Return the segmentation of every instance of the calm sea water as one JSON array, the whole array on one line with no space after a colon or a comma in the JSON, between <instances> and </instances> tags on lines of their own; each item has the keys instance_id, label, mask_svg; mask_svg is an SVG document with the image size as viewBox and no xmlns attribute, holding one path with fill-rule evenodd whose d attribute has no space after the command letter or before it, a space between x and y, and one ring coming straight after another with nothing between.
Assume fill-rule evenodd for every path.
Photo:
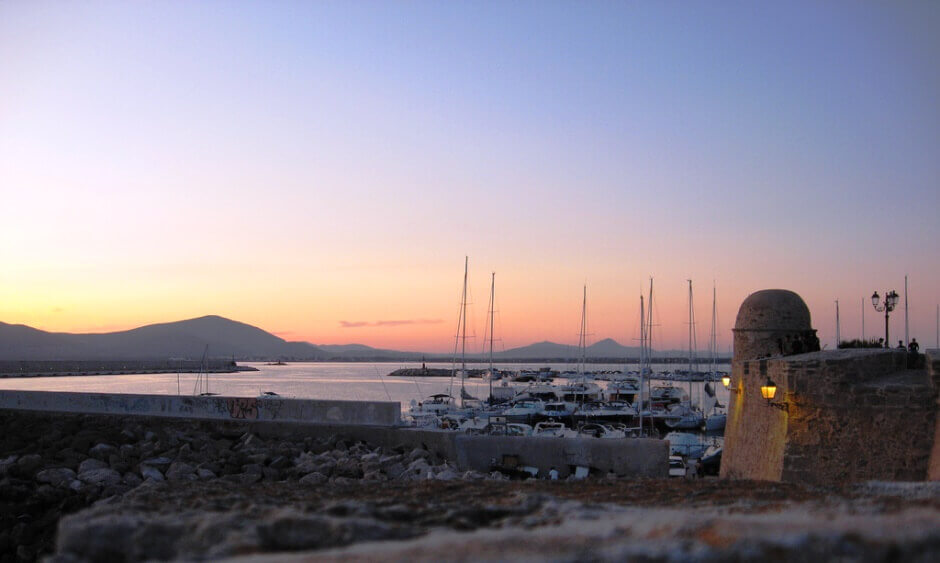
<instances>
[{"instance_id":1,"label":"calm sea water","mask_svg":"<svg viewBox=\"0 0 940 563\"><path fill-rule=\"evenodd\" d=\"M271 391L288 398L301 398L390 401L400 402L404 412L412 400L421 400L434 393L448 393L459 396L460 380L443 377L406 378L387 376L391 372L401 367L420 367L420 363L294 363L284 366L271 366L260 363L244 363L261 371L209 375L209 392L229 396L254 397L265 391ZM149 394L195 394L196 374L129 374L127 375L18 378L0 379L0 389ZM467 379L465 383L468 393L484 399L488 393L488 382L480 379ZM498 364L499 368L511 370L542 367L547 364ZM713 383L720 403L727 405L729 392L719 383ZM608 365L594 364L588 368L595 371L623 369L622 365ZM692 401L698 401L702 392L703 383L692 383ZM571 364L548 364L555 370L573 369ZM675 365L653 365L654 371L676 369ZM428 363L428 367L450 368L451 364ZM689 382L675 382L673 384L688 390ZM730 365L719 365L717 369L730 371ZM555 384L564 383L565 379L556 379Z\"/></svg>"}]
</instances>

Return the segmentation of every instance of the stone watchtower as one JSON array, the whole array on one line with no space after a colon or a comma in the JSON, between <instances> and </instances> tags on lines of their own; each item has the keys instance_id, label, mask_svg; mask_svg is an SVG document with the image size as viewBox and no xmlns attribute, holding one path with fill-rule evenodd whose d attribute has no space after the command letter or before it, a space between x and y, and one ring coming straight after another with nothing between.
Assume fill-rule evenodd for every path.
<instances>
[{"instance_id":1,"label":"stone watchtower","mask_svg":"<svg viewBox=\"0 0 940 563\"><path fill-rule=\"evenodd\" d=\"M742 303L736 319L728 414L721 468L721 477L817 483L836 483L871 479L920 480L927 476L937 410L936 395L925 370L907 370L906 353L889 349L844 349L821 352L807 306L797 293L777 289L754 292ZM763 399L760 388L771 380L777 389L773 400Z\"/></svg>"},{"instance_id":2,"label":"stone watchtower","mask_svg":"<svg viewBox=\"0 0 940 563\"><path fill-rule=\"evenodd\" d=\"M759 291L750 295L742 304L737 315L734 331L734 361L759 359L818 350L818 341L812 328L809 309L799 295L789 290L774 289Z\"/></svg>"}]
</instances>

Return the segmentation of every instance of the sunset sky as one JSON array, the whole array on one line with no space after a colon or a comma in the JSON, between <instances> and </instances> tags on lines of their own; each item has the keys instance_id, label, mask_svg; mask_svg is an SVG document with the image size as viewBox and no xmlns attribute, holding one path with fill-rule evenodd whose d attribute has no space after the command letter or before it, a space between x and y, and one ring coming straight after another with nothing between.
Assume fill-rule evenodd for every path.
<instances>
[{"instance_id":1,"label":"sunset sky","mask_svg":"<svg viewBox=\"0 0 940 563\"><path fill-rule=\"evenodd\" d=\"M215 313L255 325L286 338L324 344L359 343L394 349L445 351L453 346L465 254L470 260L472 346L481 348L491 271L497 272L498 348L546 340L577 343L582 285L587 284L590 340L611 337L629 345L638 335L638 295L655 279L657 349L685 347L687 279L694 280L699 346L707 343L713 282L717 285L721 349L727 350L737 307L751 291L776 287L795 290L807 301L824 345L835 346L835 299L841 300L842 337L858 337L864 308L868 335L883 335L883 320L867 300L874 290L903 289L904 274L910 275L911 335L933 346L940 275L940 2L237 2L36 2L0 2L0 320L54 331L103 332ZM903 310L892 316L892 340L903 337Z\"/></svg>"}]
</instances>

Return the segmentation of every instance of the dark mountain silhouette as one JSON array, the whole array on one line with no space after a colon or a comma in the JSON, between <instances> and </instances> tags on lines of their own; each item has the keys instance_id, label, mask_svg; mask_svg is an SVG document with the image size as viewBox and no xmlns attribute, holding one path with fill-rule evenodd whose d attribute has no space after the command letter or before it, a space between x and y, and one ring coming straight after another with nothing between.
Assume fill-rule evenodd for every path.
<instances>
[{"instance_id":1,"label":"dark mountain silhouette","mask_svg":"<svg viewBox=\"0 0 940 563\"><path fill-rule=\"evenodd\" d=\"M408 352L374 348L363 344L329 345L321 344L316 346L323 352L326 359L340 360L344 361L359 360L419 360L422 356L433 357L441 356L438 354L424 354L420 352Z\"/></svg>"},{"instance_id":2,"label":"dark mountain silhouette","mask_svg":"<svg viewBox=\"0 0 940 563\"><path fill-rule=\"evenodd\" d=\"M503 359L565 359L576 360L580 354L578 346L554 343L548 341L544 341L525 346L511 349L493 355ZM624 347L612 339L608 338L586 347L585 354L587 358L615 358L638 357L640 353L640 347Z\"/></svg>"},{"instance_id":3,"label":"dark mountain silhouette","mask_svg":"<svg viewBox=\"0 0 940 563\"><path fill-rule=\"evenodd\" d=\"M0 322L0 360L165 360L171 358L200 359L207 345L211 358L230 358L234 356L237 360L340 361L451 361L451 353L423 353L379 349L360 344L332 345L316 345L306 342L289 342L254 326L212 315L181 321L149 325L126 331L96 334L51 333L20 325L13 325ZM578 346L544 341L495 353L495 359L505 361L575 361L579 356ZM603 339L587 347L586 357L593 360L604 359L639 358L640 348L623 346L612 339ZM654 351L654 357L684 357L687 353L680 351ZM468 360L485 361L487 354L468 354Z\"/></svg>"},{"instance_id":4,"label":"dark mountain silhouette","mask_svg":"<svg viewBox=\"0 0 940 563\"><path fill-rule=\"evenodd\" d=\"M325 353L317 347L305 342L289 342L253 326L214 315L175 322L149 325L126 331L97 334L50 333L25 326L0 323L0 360L72 360L201 358L207 345L210 357L235 357L239 359L280 359L309 360L322 359Z\"/></svg>"}]
</instances>

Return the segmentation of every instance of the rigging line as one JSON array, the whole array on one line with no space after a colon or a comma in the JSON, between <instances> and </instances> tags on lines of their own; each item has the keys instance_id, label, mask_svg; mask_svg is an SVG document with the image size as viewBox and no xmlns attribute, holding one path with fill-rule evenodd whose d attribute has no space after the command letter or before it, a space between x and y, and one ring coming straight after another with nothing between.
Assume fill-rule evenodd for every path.
<instances>
[{"instance_id":1,"label":"rigging line","mask_svg":"<svg viewBox=\"0 0 940 563\"><path fill-rule=\"evenodd\" d=\"M389 401L392 401L390 394L384 380L379 372L376 365L374 364L373 363L373 367L376 373L379 378L386 393L387 397Z\"/></svg>"}]
</instances>

